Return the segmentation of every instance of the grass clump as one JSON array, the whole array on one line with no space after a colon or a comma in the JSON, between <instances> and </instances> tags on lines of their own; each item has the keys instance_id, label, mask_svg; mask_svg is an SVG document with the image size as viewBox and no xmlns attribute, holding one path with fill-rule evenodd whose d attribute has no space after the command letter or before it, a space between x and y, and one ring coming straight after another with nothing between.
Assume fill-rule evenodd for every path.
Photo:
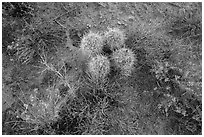
<instances>
[{"instance_id":1,"label":"grass clump","mask_svg":"<svg viewBox=\"0 0 204 137\"><path fill-rule=\"evenodd\" d=\"M122 48L118 50L114 52L113 51L112 58L114 62L115 66L121 70L122 75L127 76L129 76L134 68L133 65L134 67L134 62L136 61L134 53L129 49L127 48Z\"/></svg>"},{"instance_id":2,"label":"grass clump","mask_svg":"<svg viewBox=\"0 0 204 137\"><path fill-rule=\"evenodd\" d=\"M125 36L123 32L124 31L119 30L121 29L115 28L109 28L107 32L105 32L104 37L104 41L107 46L110 47L111 50L119 49L120 48L124 45L125 41Z\"/></svg>"},{"instance_id":3,"label":"grass clump","mask_svg":"<svg viewBox=\"0 0 204 137\"><path fill-rule=\"evenodd\" d=\"M96 55L98 56L93 57L88 64L88 69L90 73L92 78L93 78L93 80L99 81L105 79L106 75L110 72L110 63L107 57L100 55Z\"/></svg>"},{"instance_id":4,"label":"grass clump","mask_svg":"<svg viewBox=\"0 0 204 137\"><path fill-rule=\"evenodd\" d=\"M91 32L90 32L82 38L80 47L82 51L82 54L86 56L93 56L101 52L102 50L102 38L99 34Z\"/></svg>"}]
</instances>

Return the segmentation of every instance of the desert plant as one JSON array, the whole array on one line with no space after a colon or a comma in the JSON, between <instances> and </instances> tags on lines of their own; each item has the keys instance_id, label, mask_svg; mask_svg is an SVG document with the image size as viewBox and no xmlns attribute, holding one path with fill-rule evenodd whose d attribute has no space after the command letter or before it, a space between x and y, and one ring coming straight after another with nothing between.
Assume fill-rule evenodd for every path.
<instances>
[{"instance_id":1,"label":"desert plant","mask_svg":"<svg viewBox=\"0 0 204 137\"><path fill-rule=\"evenodd\" d=\"M101 52L102 50L102 38L98 33L90 32L82 38L81 42L80 47L82 51L82 54L86 56L90 56L89 57L97 54Z\"/></svg>"},{"instance_id":2,"label":"desert plant","mask_svg":"<svg viewBox=\"0 0 204 137\"><path fill-rule=\"evenodd\" d=\"M92 79L97 81L104 80L104 79L110 71L110 63L107 57L100 55L96 55L98 56L93 57L88 64L88 70L90 73Z\"/></svg>"},{"instance_id":3,"label":"desert plant","mask_svg":"<svg viewBox=\"0 0 204 137\"><path fill-rule=\"evenodd\" d=\"M27 122L30 123L36 124L43 125L50 122L55 121L56 121L58 117L58 113L62 104L67 100L67 97L63 98L59 95L59 91L55 89L51 88L45 90L45 98L41 99L38 98L37 95L39 91L36 89L34 89L34 91L30 96L28 101L24 104L25 109L26 110L21 113L20 117Z\"/></svg>"},{"instance_id":4,"label":"desert plant","mask_svg":"<svg viewBox=\"0 0 204 137\"><path fill-rule=\"evenodd\" d=\"M108 28L108 30L109 31L105 32L104 37L104 43L109 47L110 47L111 50L119 49L120 48L124 45L125 41L125 36L123 31L117 28Z\"/></svg>"},{"instance_id":5,"label":"desert plant","mask_svg":"<svg viewBox=\"0 0 204 137\"><path fill-rule=\"evenodd\" d=\"M136 60L135 57L134 53L129 49L127 48L122 48L118 50L117 49L114 53L113 51L112 58L113 62L114 60L115 67L119 68L121 71L122 75L126 76L130 75L130 74L134 68L135 67L133 67Z\"/></svg>"}]
</instances>

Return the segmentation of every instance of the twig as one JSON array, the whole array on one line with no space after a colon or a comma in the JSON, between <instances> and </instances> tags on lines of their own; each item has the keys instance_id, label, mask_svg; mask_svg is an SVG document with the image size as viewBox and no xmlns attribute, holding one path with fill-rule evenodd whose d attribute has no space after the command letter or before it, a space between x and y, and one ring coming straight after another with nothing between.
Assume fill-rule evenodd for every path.
<instances>
[{"instance_id":1,"label":"twig","mask_svg":"<svg viewBox=\"0 0 204 137\"><path fill-rule=\"evenodd\" d=\"M54 20L55 22L63 28L66 29L68 29L58 21L55 19Z\"/></svg>"}]
</instances>

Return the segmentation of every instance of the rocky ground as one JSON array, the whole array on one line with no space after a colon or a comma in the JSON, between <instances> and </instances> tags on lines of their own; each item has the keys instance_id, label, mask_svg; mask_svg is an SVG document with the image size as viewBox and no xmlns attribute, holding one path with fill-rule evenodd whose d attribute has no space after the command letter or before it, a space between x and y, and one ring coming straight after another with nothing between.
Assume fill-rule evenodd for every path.
<instances>
[{"instance_id":1,"label":"rocky ground","mask_svg":"<svg viewBox=\"0 0 204 137\"><path fill-rule=\"evenodd\" d=\"M2 128L2 134L44 134L67 134L76 135L82 134L101 135L137 135L146 134L156 135L160 134L191 135L198 135L202 134L202 19L202 3L196 3L83 3L16 3L4 2L2 5ZM126 37L125 45L134 52L136 60L132 74L128 77L123 77L116 72L111 71L106 82L99 85L92 81L84 71L86 68L86 60L82 56L80 50L81 39L90 31L104 33L109 28L117 28L123 31Z\"/></svg>"}]
</instances>

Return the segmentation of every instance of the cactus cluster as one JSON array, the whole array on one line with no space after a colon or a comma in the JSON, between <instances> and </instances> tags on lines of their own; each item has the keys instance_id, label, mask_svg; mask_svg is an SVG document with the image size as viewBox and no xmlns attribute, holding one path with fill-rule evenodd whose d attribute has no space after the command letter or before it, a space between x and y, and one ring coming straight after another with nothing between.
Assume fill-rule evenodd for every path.
<instances>
[{"instance_id":1,"label":"cactus cluster","mask_svg":"<svg viewBox=\"0 0 204 137\"><path fill-rule=\"evenodd\" d=\"M111 56L111 60L113 60L114 64L115 67L120 69L122 74L123 75L128 76L131 74L135 60L135 58L134 54L130 49L126 48L125 47L125 36L123 31L117 28L109 28L107 32L104 33L104 35L99 35L101 34L97 33L90 32L82 38L81 45L80 47L83 55L90 57L88 64L88 70L94 80L104 79L110 71L110 62L109 58L104 55L103 54L103 48L105 45L109 47L112 52Z\"/></svg>"}]
</instances>

